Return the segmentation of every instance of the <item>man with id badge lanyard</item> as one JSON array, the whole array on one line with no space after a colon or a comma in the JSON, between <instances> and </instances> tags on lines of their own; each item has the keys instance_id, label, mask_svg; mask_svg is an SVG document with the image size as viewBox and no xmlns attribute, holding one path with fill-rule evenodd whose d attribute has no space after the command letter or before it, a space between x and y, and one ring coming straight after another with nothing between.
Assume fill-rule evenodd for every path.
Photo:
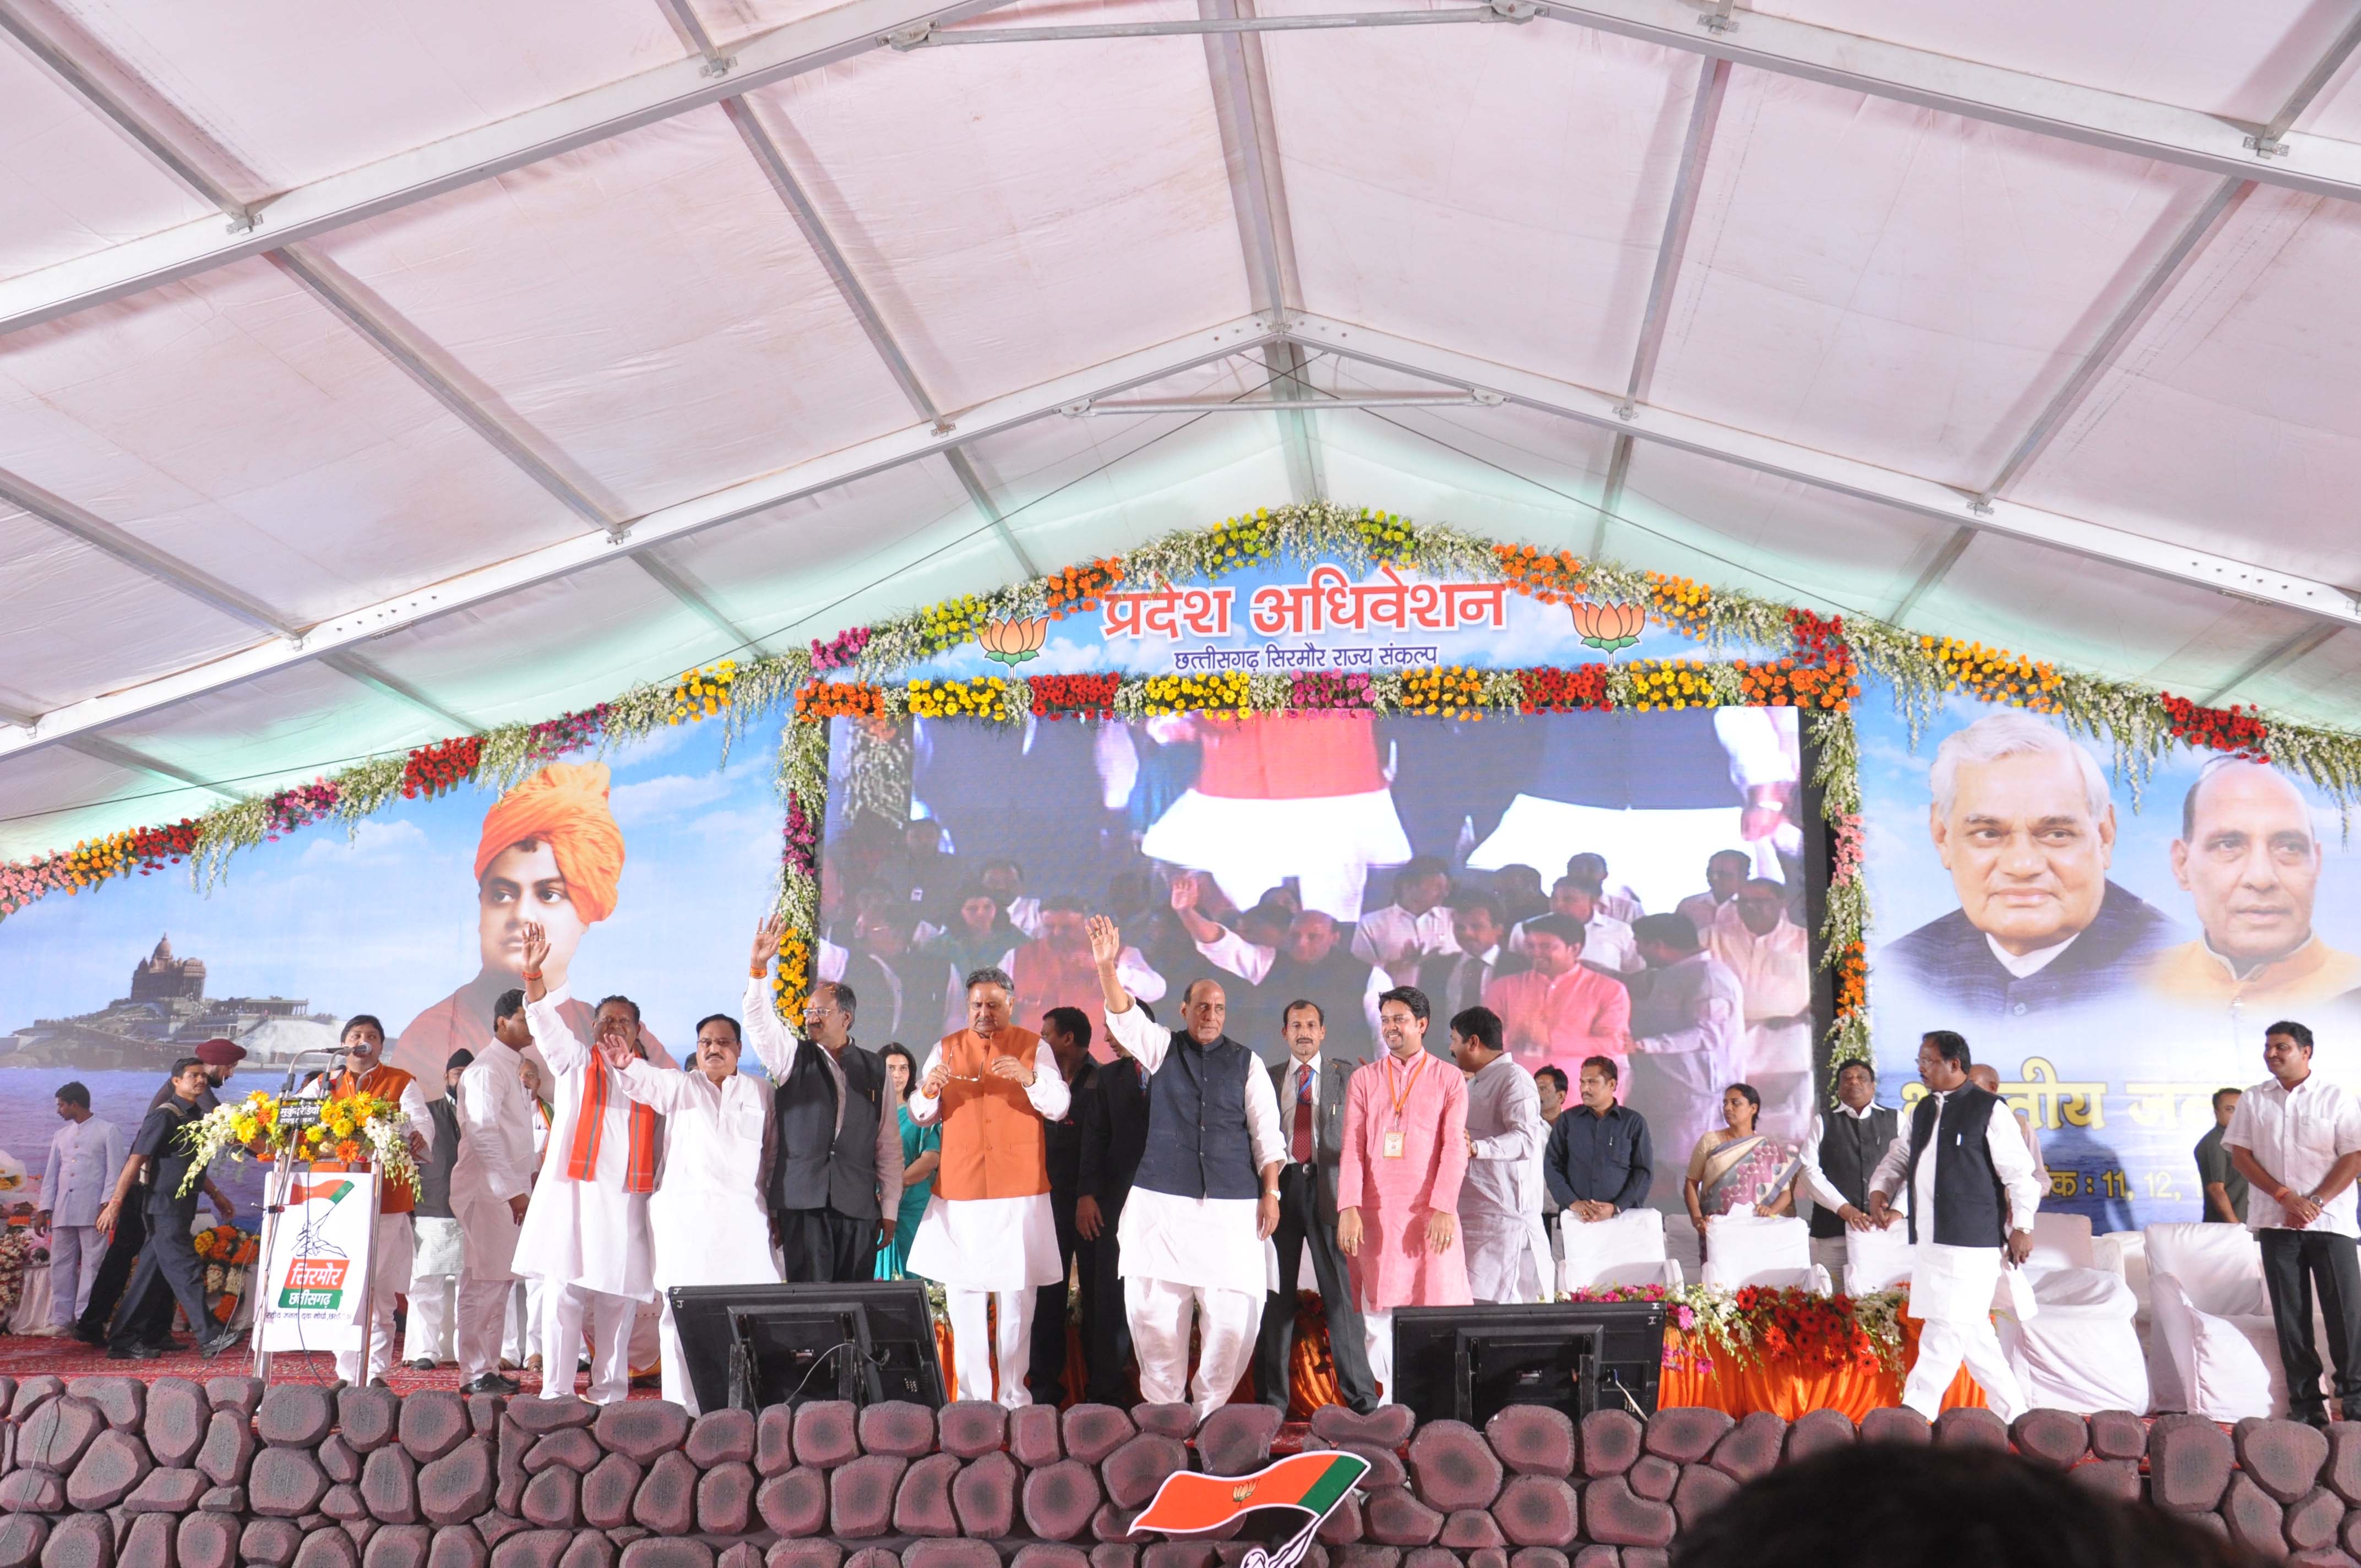
<instances>
[{"instance_id":1,"label":"man with id badge lanyard","mask_svg":"<svg viewBox=\"0 0 2361 1568\"><path fill-rule=\"evenodd\" d=\"M1456 1233L1456 1206L1467 1164L1466 1080L1423 1048L1431 1009L1422 992L1403 986L1388 991L1378 999L1382 1056L1355 1070L1348 1090L1338 1183L1338 1245L1352 1260L1356 1299L1364 1315L1370 1367L1383 1404L1392 1400L1392 1311L1400 1306L1464 1306L1471 1301L1464 1252Z\"/></svg>"}]
</instances>

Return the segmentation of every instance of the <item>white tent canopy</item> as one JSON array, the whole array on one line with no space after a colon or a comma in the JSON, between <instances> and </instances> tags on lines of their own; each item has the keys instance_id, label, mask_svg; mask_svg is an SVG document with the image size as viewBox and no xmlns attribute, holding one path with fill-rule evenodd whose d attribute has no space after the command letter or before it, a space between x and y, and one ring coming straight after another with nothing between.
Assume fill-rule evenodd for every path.
<instances>
[{"instance_id":1,"label":"white tent canopy","mask_svg":"<svg viewBox=\"0 0 2361 1568\"><path fill-rule=\"evenodd\" d=\"M1119 0L930 8L916 0L616 0L384 7L0 0L0 859L203 809L391 749L595 702L630 685L1270 504L1321 496L1777 594L2317 721L2361 725L2361 96L2350 0L1998 0L1985 5L1792 0L1740 10L1681 1Z\"/></svg>"}]
</instances>

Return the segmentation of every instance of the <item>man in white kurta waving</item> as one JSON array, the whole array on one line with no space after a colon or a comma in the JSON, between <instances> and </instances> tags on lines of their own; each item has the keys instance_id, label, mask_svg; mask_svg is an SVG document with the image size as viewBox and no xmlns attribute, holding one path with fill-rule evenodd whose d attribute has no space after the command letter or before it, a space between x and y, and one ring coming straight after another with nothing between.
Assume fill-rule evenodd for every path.
<instances>
[{"instance_id":1,"label":"man in white kurta waving","mask_svg":"<svg viewBox=\"0 0 2361 1568\"><path fill-rule=\"evenodd\" d=\"M742 1037L737 1022L719 1013L699 1021L692 1069L684 1072L659 1070L631 1054L617 1036L601 1039L600 1053L618 1075L624 1093L666 1118L656 1190L649 1200L653 1282L662 1302L662 1396L697 1414L700 1409L687 1375L668 1292L673 1286L778 1284L761 1188L762 1158L769 1113L770 1087L738 1071ZM768 959L775 953L785 923L775 916L763 925L754 939L744 1009L745 1027L767 1072L784 1078L797 1043L778 1019L768 982Z\"/></svg>"},{"instance_id":2,"label":"man in white kurta waving","mask_svg":"<svg viewBox=\"0 0 2361 1568\"><path fill-rule=\"evenodd\" d=\"M1183 994L1183 1028L1162 1028L1141 1014L1116 971L1124 944L1113 921L1094 916L1088 926L1113 1047L1137 1060L1148 1080L1149 1123L1144 1155L1119 1223L1118 1238L1127 1319L1139 1365L1142 1399L1151 1403L1179 1402L1185 1397L1192 1306L1202 1345L1191 1402L1201 1419L1228 1401L1253 1354L1275 1261L1268 1240L1279 1220L1279 1171L1284 1156L1274 1090L1256 1054L1224 1033L1226 1004L1223 987L1210 980L1195 981Z\"/></svg>"},{"instance_id":3,"label":"man in white kurta waving","mask_svg":"<svg viewBox=\"0 0 2361 1568\"><path fill-rule=\"evenodd\" d=\"M1908 1223L1915 1253L1908 1312L1924 1325L1902 1401L1932 1420L1962 1362L1984 1392L1993 1411L2009 1422L2026 1409L2026 1399L1989 1321L2004 1265L2020 1266L2032 1250L2032 1223L2043 1191L2029 1152L2003 1101L1967 1080L1971 1058L1964 1037L1940 1029L1925 1035L1916 1058L1921 1079L1930 1091L1916 1103L1905 1134L1892 1143L1869 1183L1870 1219L1883 1227L1894 1222L1892 1200L1906 1187L1910 1194Z\"/></svg>"},{"instance_id":4,"label":"man in white kurta waving","mask_svg":"<svg viewBox=\"0 0 2361 1568\"><path fill-rule=\"evenodd\" d=\"M969 1026L942 1039L923 1064L920 1085L907 1099L908 1114L919 1125L941 1124L941 1157L936 1182L907 1259L907 1272L945 1284L959 1399L991 1400L996 1349L999 1402L1011 1409L1032 1402L1026 1384L1035 1291L1063 1275L1046 1163L1045 1121L1063 1117L1071 1101L1069 1087L1033 1032L1011 1025L1013 981L1000 969L985 967L965 977ZM987 1326L987 1299L996 1312L997 1343Z\"/></svg>"},{"instance_id":5,"label":"man in white kurta waving","mask_svg":"<svg viewBox=\"0 0 2361 1568\"><path fill-rule=\"evenodd\" d=\"M463 1392L515 1394L519 1384L498 1372L505 1307L515 1281L513 1260L533 1183L533 1111L520 1075L522 1049L532 1043L522 990L503 992L493 1004L492 1037L463 1072L457 1089L457 1121L461 1136L451 1180L451 1208L461 1232L462 1261L456 1299L456 1342Z\"/></svg>"},{"instance_id":6,"label":"man in white kurta waving","mask_svg":"<svg viewBox=\"0 0 2361 1568\"><path fill-rule=\"evenodd\" d=\"M624 1093L618 1074L566 1022L562 1009L569 999L566 986L549 992L540 973L548 941L540 926L528 923L523 928L526 1014L534 1043L554 1074L554 1110L548 1145L516 1249L515 1272L543 1280L543 1398L566 1398L573 1393L572 1364L587 1329L593 1356L588 1400L604 1405L628 1398L630 1341L638 1303L653 1299L648 1199L655 1185L663 1131L658 1113ZM630 999L615 995L599 1002L593 1028L602 1051L611 1040L631 1056L641 1052L639 1008Z\"/></svg>"}]
</instances>

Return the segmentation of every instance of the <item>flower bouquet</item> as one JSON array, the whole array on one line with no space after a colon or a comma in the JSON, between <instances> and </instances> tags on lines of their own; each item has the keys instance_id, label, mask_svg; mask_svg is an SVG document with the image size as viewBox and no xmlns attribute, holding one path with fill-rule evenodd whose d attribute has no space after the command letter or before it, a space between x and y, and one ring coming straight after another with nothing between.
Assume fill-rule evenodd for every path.
<instances>
[{"instance_id":1,"label":"flower bouquet","mask_svg":"<svg viewBox=\"0 0 2361 1568\"><path fill-rule=\"evenodd\" d=\"M318 1100L319 1118L309 1124L281 1126L280 1098L258 1090L238 1103L222 1105L188 1127L181 1135L193 1157L181 1190L184 1194L198 1184L213 1160L223 1156L240 1161L252 1154L267 1157L290 1157L304 1162L333 1160L350 1166L373 1161L388 1180L407 1187L415 1197L423 1188L401 1124L402 1114L397 1103L362 1091Z\"/></svg>"}]
</instances>

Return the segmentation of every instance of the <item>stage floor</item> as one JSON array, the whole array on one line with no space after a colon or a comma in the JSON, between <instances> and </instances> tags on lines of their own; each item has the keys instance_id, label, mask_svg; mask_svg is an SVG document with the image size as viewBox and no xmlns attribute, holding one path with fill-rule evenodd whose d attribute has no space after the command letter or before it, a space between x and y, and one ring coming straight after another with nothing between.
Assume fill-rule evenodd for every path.
<instances>
[{"instance_id":1,"label":"stage floor","mask_svg":"<svg viewBox=\"0 0 2361 1568\"><path fill-rule=\"evenodd\" d=\"M149 1382L161 1377L185 1377L200 1381L212 1376L249 1376L252 1364L248 1352L225 1353L208 1362L191 1348L150 1360L113 1360L105 1351L72 1339L0 1334L0 1375L19 1379L47 1374L69 1379L84 1376L128 1376ZM272 1382L335 1382L333 1357L323 1353L282 1353L273 1357ZM387 1380L398 1393L460 1387L457 1367L446 1364L431 1372L415 1371L398 1362ZM523 1395L538 1395L543 1385L540 1374L527 1370L512 1370L505 1374L517 1381ZM631 1398L659 1398L655 1377L631 1388ZM588 1374L577 1374L576 1392L587 1389Z\"/></svg>"}]
</instances>

